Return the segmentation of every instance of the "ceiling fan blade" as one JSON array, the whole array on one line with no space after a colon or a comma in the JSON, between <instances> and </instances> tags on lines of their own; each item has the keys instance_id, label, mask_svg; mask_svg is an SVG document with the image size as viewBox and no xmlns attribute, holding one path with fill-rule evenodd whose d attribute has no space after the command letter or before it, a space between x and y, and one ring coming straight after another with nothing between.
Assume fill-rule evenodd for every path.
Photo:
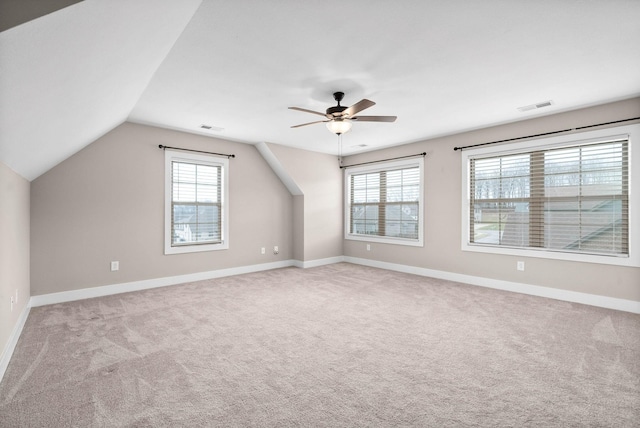
<instances>
[{"instance_id":1,"label":"ceiling fan blade","mask_svg":"<svg viewBox=\"0 0 640 428\"><path fill-rule=\"evenodd\" d=\"M322 121L317 121L301 124L293 126L290 127L292 128L297 128L305 126L314 124L319 123L329 122L329 120L326 120Z\"/></svg>"},{"instance_id":2,"label":"ceiling fan blade","mask_svg":"<svg viewBox=\"0 0 640 428\"><path fill-rule=\"evenodd\" d=\"M305 112L320 115L325 117L328 116L324 113L314 111L302 108L296 107L289 107L289 109Z\"/></svg>"},{"instance_id":3,"label":"ceiling fan blade","mask_svg":"<svg viewBox=\"0 0 640 428\"><path fill-rule=\"evenodd\" d=\"M362 100L351 106L346 109L342 112L342 116L352 116L363 110L372 106L376 103L367 99L362 99Z\"/></svg>"},{"instance_id":4,"label":"ceiling fan blade","mask_svg":"<svg viewBox=\"0 0 640 428\"><path fill-rule=\"evenodd\" d=\"M397 118L397 116L354 116L356 117L351 117L351 120L356 120L361 122L365 121L372 122L394 122Z\"/></svg>"}]
</instances>

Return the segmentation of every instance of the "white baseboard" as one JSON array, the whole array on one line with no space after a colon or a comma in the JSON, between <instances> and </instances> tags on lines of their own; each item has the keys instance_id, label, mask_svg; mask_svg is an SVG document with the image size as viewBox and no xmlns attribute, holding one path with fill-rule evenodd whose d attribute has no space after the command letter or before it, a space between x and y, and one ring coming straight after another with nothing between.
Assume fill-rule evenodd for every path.
<instances>
[{"instance_id":1,"label":"white baseboard","mask_svg":"<svg viewBox=\"0 0 640 428\"><path fill-rule=\"evenodd\" d=\"M300 268L311 268L326 265L338 263L345 261L343 256L337 256L333 257L308 261L304 261L294 260L293 266Z\"/></svg>"},{"instance_id":2,"label":"white baseboard","mask_svg":"<svg viewBox=\"0 0 640 428\"><path fill-rule=\"evenodd\" d=\"M1 382L5 373L25 324L30 310L30 305L27 303L20 314L12 332L0 358L0 382Z\"/></svg>"},{"instance_id":3,"label":"white baseboard","mask_svg":"<svg viewBox=\"0 0 640 428\"><path fill-rule=\"evenodd\" d=\"M301 268L310 268L334 263L345 262L435 278L525 294L640 314L640 302L565 290L461 274L367 259L343 256L307 261L291 260L182 275L103 286L35 296L31 296L29 303L24 307L0 358L0 382L3 377L23 329L31 307L33 307L141 290L203 280L294 266Z\"/></svg>"},{"instance_id":4,"label":"white baseboard","mask_svg":"<svg viewBox=\"0 0 640 428\"><path fill-rule=\"evenodd\" d=\"M287 267L311 268L334 263L345 262L453 281L474 285L594 306L640 314L640 302L636 301L609 297L539 286L461 274L367 259L344 256L339 256L308 261L290 260L175 276L116 284L35 296L31 296L30 301L23 311L0 360L0 381L5 371L28 315L30 307L34 307L122 293L229 276Z\"/></svg>"},{"instance_id":5,"label":"white baseboard","mask_svg":"<svg viewBox=\"0 0 640 428\"><path fill-rule=\"evenodd\" d=\"M255 272L294 266L295 260L286 260L277 262L231 268L167 277L123 283L48 294L32 296L30 300L30 305L34 307L79 300L148 289L174 285L184 283L224 277Z\"/></svg>"},{"instance_id":6,"label":"white baseboard","mask_svg":"<svg viewBox=\"0 0 640 428\"><path fill-rule=\"evenodd\" d=\"M351 263L418 275L459 282L474 285L536 296L571 302L640 314L640 302L636 301L552 288L508 281L487 278L417 267L398 264L345 256L343 261Z\"/></svg>"},{"instance_id":7,"label":"white baseboard","mask_svg":"<svg viewBox=\"0 0 640 428\"><path fill-rule=\"evenodd\" d=\"M30 306L35 307L104 296L135 291L180 284L184 283L249 273L294 266L301 268L308 268L337 263L344 261L343 255L329 258L308 261L290 260L231 268L167 277L123 283L88 288L41 295L31 296Z\"/></svg>"},{"instance_id":8,"label":"white baseboard","mask_svg":"<svg viewBox=\"0 0 640 428\"><path fill-rule=\"evenodd\" d=\"M308 268L337 263L344 261L344 256L333 257L309 261L289 260L277 262L246 266L167 277L116 284L88 288L41 295L31 296L30 306L35 307L104 296L173 285L203 280L255 272L293 266L301 268Z\"/></svg>"}]
</instances>

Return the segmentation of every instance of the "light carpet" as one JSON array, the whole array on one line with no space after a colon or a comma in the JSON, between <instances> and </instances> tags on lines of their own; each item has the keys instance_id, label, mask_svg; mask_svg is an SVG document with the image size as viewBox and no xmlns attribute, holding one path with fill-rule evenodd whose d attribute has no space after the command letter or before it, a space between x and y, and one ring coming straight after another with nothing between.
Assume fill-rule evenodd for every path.
<instances>
[{"instance_id":1,"label":"light carpet","mask_svg":"<svg viewBox=\"0 0 640 428\"><path fill-rule=\"evenodd\" d=\"M32 309L0 387L0 427L206 426L233 427L297 427L590 426L631 427L640 424L640 316L627 313L343 263L308 269L287 268L42 307Z\"/></svg>"}]
</instances>

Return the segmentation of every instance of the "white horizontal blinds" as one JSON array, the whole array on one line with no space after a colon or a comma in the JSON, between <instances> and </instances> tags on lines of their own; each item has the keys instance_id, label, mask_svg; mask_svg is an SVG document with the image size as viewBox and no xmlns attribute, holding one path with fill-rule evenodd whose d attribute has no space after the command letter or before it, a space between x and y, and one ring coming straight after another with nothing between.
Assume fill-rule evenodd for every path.
<instances>
[{"instance_id":1,"label":"white horizontal blinds","mask_svg":"<svg viewBox=\"0 0 640 428\"><path fill-rule=\"evenodd\" d=\"M525 154L518 155L504 156L482 159L475 159L471 161L471 225L473 232L470 242L488 244L519 246L528 246L528 219L530 188L530 154ZM505 237L504 232L508 222L511 228ZM508 237L508 242L503 241Z\"/></svg>"},{"instance_id":2,"label":"white horizontal blinds","mask_svg":"<svg viewBox=\"0 0 640 428\"><path fill-rule=\"evenodd\" d=\"M628 140L617 140L485 158L472 159L470 165L471 189L471 231L470 242L513 247L541 248L550 250L596 254L628 255Z\"/></svg>"},{"instance_id":3,"label":"white horizontal blinds","mask_svg":"<svg viewBox=\"0 0 640 428\"><path fill-rule=\"evenodd\" d=\"M606 143L585 145L573 148L550 150L544 154L544 219L546 227L545 231L537 231L546 248L572 250L591 253L628 254L628 141L615 141Z\"/></svg>"},{"instance_id":4,"label":"white horizontal blinds","mask_svg":"<svg viewBox=\"0 0 640 428\"><path fill-rule=\"evenodd\" d=\"M171 242L172 246L219 243L222 241L221 230L221 188L222 166L199 164L186 162L172 161L171 173L172 187L171 191L172 197L172 221L171 225L172 237Z\"/></svg>"},{"instance_id":5,"label":"white horizontal blinds","mask_svg":"<svg viewBox=\"0 0 640 428\"><path fill-rule=\"evenodd\" d=\"M351 208L349 231L353 234L371 235L412 239L418 239L419 210L420 196L420 173L419 166L409 168L390 170L384 170L359 174L350 175L350 204Z\"/></svg>"},{"instance_id":6,"label":"white horizontal blinds","mask_svg":"<svg viewBox=\"0 0 640 428\"><path fill-rule=\"evenodd\" d=\"M350 205L351 209L350 218L350 234L380 235L378 222L379 218L380 192L380 172L365 174L351 175L350 190Z\"/></svg>"}]
</instances>

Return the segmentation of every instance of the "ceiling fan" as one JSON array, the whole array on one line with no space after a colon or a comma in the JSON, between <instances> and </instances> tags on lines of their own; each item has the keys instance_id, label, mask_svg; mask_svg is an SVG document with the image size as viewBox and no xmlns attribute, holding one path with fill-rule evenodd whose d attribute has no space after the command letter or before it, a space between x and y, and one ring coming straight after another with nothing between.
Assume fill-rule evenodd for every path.
<instances>
[{"instance_id":1,"label":"ceiling fan","mask_svg":"<svg viewBox=\"0 0 640 428\"><path fill-rule=\"evenodd\" d=\"M289 109L325 116L326 120L321 120L293 126L290 128L297 128L318 123L326 123L329 130L335 134L340 135L349 131L352 125L352 121L369 122L394 122L397 116L356 116L356 114L376 104L368 99L364 99L349 107L341 106L340 103L344 96L344 92L336 92L332 95L337 102L336 106L330 107L323 113L297 107L289 107Z\"/></svg>"}]
</instances>

